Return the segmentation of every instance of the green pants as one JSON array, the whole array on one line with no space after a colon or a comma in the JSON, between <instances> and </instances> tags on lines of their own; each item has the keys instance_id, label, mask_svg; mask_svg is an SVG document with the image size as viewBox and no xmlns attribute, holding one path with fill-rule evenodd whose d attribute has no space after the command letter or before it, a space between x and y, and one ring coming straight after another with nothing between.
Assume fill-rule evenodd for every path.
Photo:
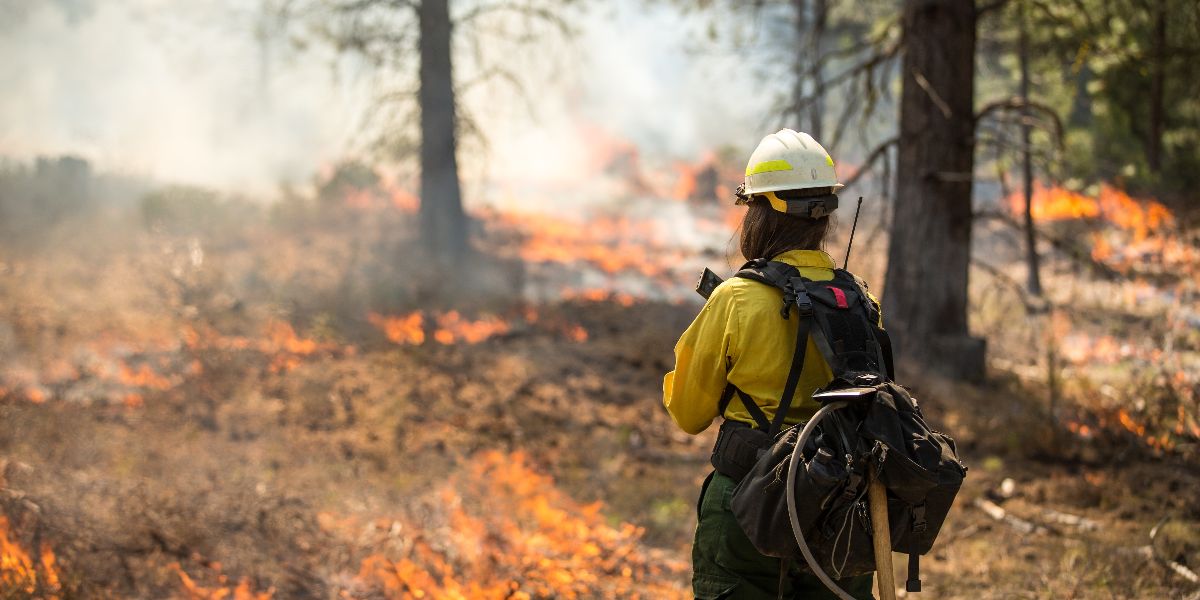
<instances>
[{"instance_id":1,"label":"green pants","mask_svg":"<svg viewBox=\"0 0 1200 600\"><path fill-rule=\"evenodd\" d=\"M693 590L697 600L775 600L779 595L781 559L762 555L756 550L739 525L730 509L730 503L735 481L714 471L704 483L698 506L698 523L693 546ZM782 598L801 600L838 598L813 575L793 570L783 582ZM836 581L855 599L872 600L872 574Z\"/></svg>"}]
</instances>

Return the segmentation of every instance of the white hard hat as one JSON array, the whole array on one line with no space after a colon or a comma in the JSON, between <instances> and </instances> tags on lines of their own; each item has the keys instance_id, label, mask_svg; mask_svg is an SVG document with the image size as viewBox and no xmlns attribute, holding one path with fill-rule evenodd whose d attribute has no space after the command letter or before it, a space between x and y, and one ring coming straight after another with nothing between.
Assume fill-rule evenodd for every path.
<instances>
[{"instance_id":1,"label":"white hard hat","mask_svg":"<svg viewBox=\"0 0 1200 600\"><path fill-rule=\"evenodd\" d=\"M835 191L843 187L837 180L833 160L826 150L809 134L785 128L763 138L752 154L746 168L743 193L747 195L762 194L769 192L815 188L831 188Z\"/></svg>"}]
</instances>

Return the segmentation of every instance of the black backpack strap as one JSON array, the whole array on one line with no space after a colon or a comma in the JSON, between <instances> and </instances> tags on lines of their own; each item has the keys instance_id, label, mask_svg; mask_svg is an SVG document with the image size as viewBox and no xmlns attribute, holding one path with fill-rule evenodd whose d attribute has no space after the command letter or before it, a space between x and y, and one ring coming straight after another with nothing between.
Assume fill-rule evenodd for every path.
<instances>
[{"instance_id":1,"label":"black backpack strap","mask_svg":"<svg viewBox=\"0 0 1200 600\"><path fill-rule=\"evenodd\" d=\"M771 423L762 409L754 402L753 398L732 384L727 384L720 401L719 406L719 412L723 418L734 393L736 393L748 412L754 420L760 430L766 431L770 429Z\"/></svg>"},{"instance_id":2,"label":"black backpack strap","mask_svg":"<svg viewBox=\"0 0 1200 600\"><path fill-rule=\"evenodd\" d=\"M886 330L882 328L876 329L877 340L880 345L883 358L885 364L886 374L889 380L895 381L895 370L892 344L890 336Z\"/></svg>"},{"instance_id":3,"label":"black backpack strap","mask_svg":"<svg viewBox=\"0 0 1200 600\"><path fill-rule=\"evenodd\" d=\"M789 315L791 306L796 302L796 296L793 290L797 288L803 290L803 278L796 267L780 261L770 261L763 259L756 259L746 263L734 276L752 280L780 289L784 293L781 315L786 319Z\"/></svg>"},{"instance_id":4,"label":"black backpack strap","mask_svg":"<svg viewBox=\"0 0 1200 600\"><path fill-rule=\"evenodd\" d=\"M734 276L753 280L780 289L783 293L782 317L788 319L793 306L797 307L798 319L796 344L784 390L774 417L767 427L756 416L754 420L773 437L782 430L793 399L804 364L809 335L818 330L812 327L813 315L812 301L808 296L805 284L806 279L801 276L797 268L784 262L756 259L746 263ZM827 360L832 358L832 352L826 352L828 345L821 349ZM743 403L749 405L754 401L747 402L747 397L743 397ZM755 406L760 414L761 409Z\"/></svg>"},{"instance_id":5,"label":"black backpack strap","mask_svg":"<svg viewBox=\"0 0 1200 600\"><path fill-rule=\"evenodd\" d=\"M801 315L798 321L796 346L793 355L789 372L778 408L768 432L772 437L782 430L787 414L789 410L803 369L808 341L811 332L813 319L811 313L807 315Z\"/></svg>"},{"instance_id":6,"label":"black backpack strap","mask_svg":"<svg viewBox=\"0 0 1200 600\"><path fill-rule=\"evenodd\" d=\"M911 593L918 593L922 591L921 586L919 560L919 554L915 553L908 553L908 559L907 580L905 586L906 592Z\"/></svg>"}]
</instances>

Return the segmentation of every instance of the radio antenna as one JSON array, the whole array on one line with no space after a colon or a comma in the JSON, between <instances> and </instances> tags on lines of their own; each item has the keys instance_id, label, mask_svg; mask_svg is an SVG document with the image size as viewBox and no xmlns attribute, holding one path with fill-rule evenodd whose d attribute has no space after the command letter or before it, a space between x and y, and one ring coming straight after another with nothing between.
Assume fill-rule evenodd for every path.
<instances>
[{"instance_id":1,"label":"radio antenna","mask_svg":"<svg viewBox=\"0 0 1200 600\"><path fill-rule=\"evenodd\" d=\"M855 232L863 200L864 199L860 196L857 203L855 215L845 256L843 269L848 271L848 262Z\"/></svg>"}]
</instances>

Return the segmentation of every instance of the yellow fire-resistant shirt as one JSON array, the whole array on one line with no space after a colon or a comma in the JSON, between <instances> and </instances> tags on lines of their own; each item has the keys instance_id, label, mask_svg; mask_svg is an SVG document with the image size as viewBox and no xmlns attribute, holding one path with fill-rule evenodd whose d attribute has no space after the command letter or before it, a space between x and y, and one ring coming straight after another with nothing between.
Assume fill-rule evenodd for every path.
<instances>
[{"instance_id":1,"label":"yellow fire-resistant shirt","mask_svg":"<svg viewBox=\"0 0 1200 600\"><path fill-rule=\"evenodd\" d=\"M718 415L720 398L728 382L752 397L770 421L778 408L796 344L797 326L795 311L787 321L781 317L782 291L748 279L733 277L717 287L695 320L684 332L675 347L676 366L664 379L664 405L677 424L687 433L696 434L705 430ZM832 371L810 338L802 371L786 422L792 424L806 421L820 408L811 398L814 391L832 381ZM803 276L816 282L833 279L834 262L824 251L793 250L774 258L797 267ZM736 393L725 411L725 418L755 424Z\"/></svg>"}]
</instances>

